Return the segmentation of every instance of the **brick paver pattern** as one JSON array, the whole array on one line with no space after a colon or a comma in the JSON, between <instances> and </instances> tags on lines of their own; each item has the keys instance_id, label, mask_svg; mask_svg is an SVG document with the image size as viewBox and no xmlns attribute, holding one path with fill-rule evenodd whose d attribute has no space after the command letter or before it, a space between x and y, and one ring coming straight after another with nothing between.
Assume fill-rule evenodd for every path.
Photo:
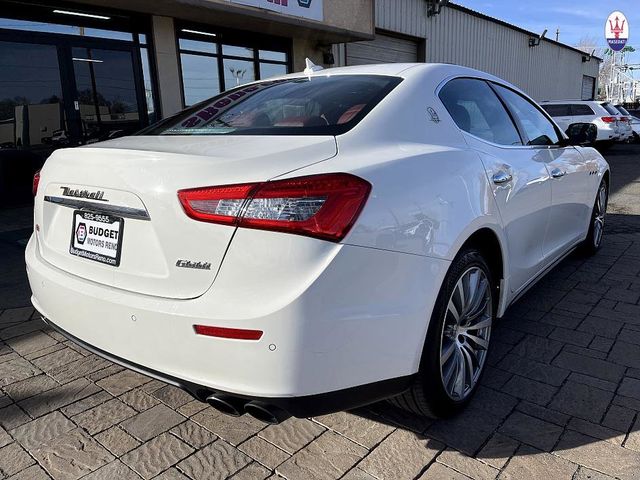
<instances>
[{"instance_id":1,"label":"brick paver pattern","mask_svg":"<svg viewBox=\"0 0 640 480\"><path fill-rule=\"evenodd\" d=\"M605 244L600 253L589 260L572 255L507 312L494 331L488 365L482 384L469 407L456 418L435 421L406 414L383 402L351 412L342 412L310 419L292 419L271 427L245 415L239 418L225 416L178 389L113 364L83 350L46 326L31 306L16 307L15 300L28 298L28 285L13 266L9 284L0 279L0 479L211 479L392 479L575 479L640 478L640 205L640 146L616 146L607 156L612 165L613 183ZM15 267L25 246L6 224L0 231L0 259ZM14 230L24 232L24 224Z\"/></svg>"}]
</instances>

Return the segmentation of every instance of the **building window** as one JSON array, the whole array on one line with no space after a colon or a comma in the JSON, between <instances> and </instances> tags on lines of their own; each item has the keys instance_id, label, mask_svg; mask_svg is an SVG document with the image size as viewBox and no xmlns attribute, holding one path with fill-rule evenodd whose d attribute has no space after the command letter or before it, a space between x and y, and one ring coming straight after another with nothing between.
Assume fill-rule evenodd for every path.
<instances>
[{"instance_id":1,"label":"building window","mask_svg":"<svg viewBox=\"0 0 640 480\"><path fill-rule=\"evenodd\" d=\"M57 23L6 18L0 18L0 28L5 29L46 33L69 35L127 41L133 41L133 34L129 32L93 28L76 25Z\"/></svg>"},{"instance_id":2,"label":"building window","mask_svg":"<svg viewBox=\"0 0 640 480\"><path fill-rule=\"evenodd\" d=\"M154 90L149 49L147 42L147 36L144 34L138 34L138 41L140 45L140 55L143 77L146 104L148 119L148 123L151 124L159 120L158 113L156 112Z\"/></svg>"},{"instance_id":3,"label":"building window","mask_svg":"<svg viewBox=\"0 0 640 480\"><path fill-rule=\"evenodd\" d=\"M264 38L246 41L246 34L230 33L217 33L197 28L178 28L178 42L181 65L184 101L185 106L189 106L214 96L225 90L247 83L289 73L289 49L283 42L275 41L273 46Z\"/></svg>"}]
</instances>

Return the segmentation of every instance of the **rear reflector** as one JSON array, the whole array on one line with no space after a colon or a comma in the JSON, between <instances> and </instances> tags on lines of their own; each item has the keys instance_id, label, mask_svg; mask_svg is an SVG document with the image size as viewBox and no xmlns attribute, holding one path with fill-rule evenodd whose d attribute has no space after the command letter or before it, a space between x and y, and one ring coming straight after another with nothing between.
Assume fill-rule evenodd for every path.
<instances>
[{"instance_id":1,"label":"rear reflector","mask_svg":"<svg viewBox=\"0 0 640 480\"><path fill-rule=\"evenodd\" d=\"M179 199L188 216L197 220L215 223L304 235L334 241L339 241L344 238L355 222L369 195L372 186L366 181L353 175L342 173L333 173L280 180L255 184L233 185L182 190L178 192Z\"/></svg>"},{"instance_id":2,"label":"rear reflector","mask_svg":"<svg viewBox=\"0 0 640 480\"><path fill-rule=\"evenodd\" d=\"M37 193L40 179L40 170L38 170L34 175L33 179L33 183L32 188L33 196L35 197Z\"/></svg>"},{"instance_id":3,"label":"rear reflector","mask_svg":"<svg viewBox=\"0 0 640 480\"><path fill-rule=\"evenodd\" d=\"M252 330L228 328L208 326L198 325L194 325L195 334L201 335L222 338L244 340L259 340L262 336L264 332L257 330Z\"/></svg>"},{"instance_id":4,"label":"rear reflector","mask_svg":"<svg viewBox=\"0 0 640 480\"><path fill-rule=\"evenodd\" d=\"M606 123L615 123L616 119L616 117L606 116L605 117L601 117L601 120Z\"/></svg>"}]
</instances>

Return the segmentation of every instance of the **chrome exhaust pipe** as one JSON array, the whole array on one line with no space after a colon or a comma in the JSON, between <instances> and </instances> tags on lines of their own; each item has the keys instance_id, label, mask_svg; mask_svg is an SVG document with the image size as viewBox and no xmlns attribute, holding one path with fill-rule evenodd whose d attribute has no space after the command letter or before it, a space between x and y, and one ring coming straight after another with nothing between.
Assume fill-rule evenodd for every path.
<instances>
[{"instance_id":1,"label":"chrome exhaust pipe","mask_svg":"<svg viewBox=\"0 0 640 480\"><path fill-rule=\"evenodd\" d=\"M206 398L207 403L215 409L225 414L236 417L243 415L244 411L245 401L237 397L221 394L212 394Z\"/></svg>"},{"instance_id":2,"label":"chrome exhaust pipe","mask_svg":"<svg viewBox=\"0 0 640 480\"><path fill-rule=\"evenodd\" d=\"M245 411L255 418L263 422L274 425L282 422L291 417L292 416L283 409L258 401L252 401L245 405Z\"/></svg>"}]
</instances>

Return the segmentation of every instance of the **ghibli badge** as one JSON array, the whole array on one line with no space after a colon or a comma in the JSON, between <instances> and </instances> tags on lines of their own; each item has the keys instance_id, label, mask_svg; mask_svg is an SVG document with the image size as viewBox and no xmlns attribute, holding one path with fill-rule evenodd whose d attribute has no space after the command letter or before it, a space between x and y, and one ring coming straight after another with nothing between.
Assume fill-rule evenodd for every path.
<instances>
[{"instance_id":1,"label":"ghibli badge","mask_svg":"<svg viewBox=\"0 0 640 480\"><path fill-rule=\"evenodd\" d=\"M198 269L205 270L211 270L211 263L207 262L195 262L188 260L184 260L180 259L176 261L176 266L182 268Z\"/></svg>"}]
</instances>

